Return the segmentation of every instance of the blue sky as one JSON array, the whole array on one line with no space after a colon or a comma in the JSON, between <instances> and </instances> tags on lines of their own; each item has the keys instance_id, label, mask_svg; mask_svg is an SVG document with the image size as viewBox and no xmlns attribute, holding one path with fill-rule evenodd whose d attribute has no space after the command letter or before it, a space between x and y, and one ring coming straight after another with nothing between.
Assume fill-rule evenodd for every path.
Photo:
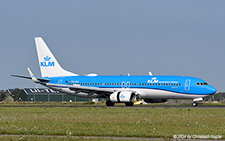
<instances>
[{"instance_id":1,"label":"blue sky","mask_svg":"<svg viewBox=\"0 0 225 141\"><path fill-rule=\"evenodd\" d=\"M0 89L32 87L37 86L31 81L10 77L9 74L29 75L26 68L29 67L39 77L40 73L34 41L34 37L39 36L43 37L45 41L61 65L68 70L80 74L86 74L94 72L102 75L113 74L113 75L130 73L131 75L142 74L147 74L151 70L153 74L166 75L182 75L198 77L205 80L220 91L225 91L225 62L225 1L221 0L214 1L202 0L173 0L169 1L157 0L153 1L147 0L116 0L112 1L102 0L87 1L83 0L78 1L74 0L68 1L45 0L31 1L26 0L16 1L8 1L0 1L0 17L1 63L0 75L1 81Z\"/></svg>"}]
</instances>

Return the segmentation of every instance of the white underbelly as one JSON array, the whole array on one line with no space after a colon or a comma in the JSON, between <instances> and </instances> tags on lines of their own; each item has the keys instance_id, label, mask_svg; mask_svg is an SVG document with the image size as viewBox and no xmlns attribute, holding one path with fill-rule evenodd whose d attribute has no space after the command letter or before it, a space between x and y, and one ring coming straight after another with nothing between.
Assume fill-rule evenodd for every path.
<instances>
[{"instance_id":1,"label":"white underbelly","mask_svg":"<svg viewBox=\"0 0 225 141\"><path fill-rule=\"evenodd\" d=\"M183 93L179 93L162 90L152 89L132 89L118 88L116 89L112 89L116 91L127 90L131 90L136 91L139 95L140 93L141 98L146 99L192 99L202 97L208 96L206 95L188 94ZM81 93L83 92L77 93L67 88L63 88L63 89L59 91L72 95L77 96L84 97L95 98L100 96L98 94L94 94L90 95L87 93ZM105 89L112 90L111 88L107 88Z\"/></svg>"}]
</instances>

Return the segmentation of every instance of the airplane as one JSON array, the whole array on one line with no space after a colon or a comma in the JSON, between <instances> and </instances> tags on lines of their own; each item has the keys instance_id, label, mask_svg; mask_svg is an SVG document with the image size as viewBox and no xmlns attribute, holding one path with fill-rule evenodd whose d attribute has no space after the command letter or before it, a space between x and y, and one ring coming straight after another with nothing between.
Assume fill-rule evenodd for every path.
<instances>
[{"instance_id":1,"label":"airplane","mask_svg":"<svg viewBox=\"0 0 225 141\"><path fill-rule=\"evenodd\" d=\"M11 76L23 78L32 80L37 83L54 90L70 95L89 98L107 98L106 105L109 106L113 106L117 103L125 103L126 106L133 106L135 101L143 99L146 103L158 103L167 102L168 99L192 99L193 101L192 106L198 106L199 101L203 101L203 98L207 96L212 95L217 91L213 86L209 85L203 80L198 78L186 76L173 76L153 75L149 71L149 75L141 76L133 76L129 74L125 76L107 76L100 76L96 74L92 73L87 75L80 76L76 74L63 69L58 62L44 41L41 37L35 37L35 41L41 75L40 79L35 76L30 69L31 68L27 68L30 75L30 77L18 75L11 75Z\"/></svg>"}]
</instances>

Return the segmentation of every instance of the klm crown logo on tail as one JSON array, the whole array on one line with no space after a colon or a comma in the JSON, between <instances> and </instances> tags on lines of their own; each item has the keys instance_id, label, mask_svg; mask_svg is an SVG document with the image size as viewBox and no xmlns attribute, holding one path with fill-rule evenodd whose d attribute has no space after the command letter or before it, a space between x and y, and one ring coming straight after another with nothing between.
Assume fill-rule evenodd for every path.
<instances>
[{"instance_id":1,"label":"klm crown logo on tail","mask_svg":"<svg viewBox=\"0 0 225 141\"><path fill-rule=\"evenodd\" d=\"M45 59L44 60L46 61L40 62L40 66L43 67L54 67L55 63L54 61L50 61L51 59L51 57L47 56L43 58Z\"/></svg>"}]
</instances>

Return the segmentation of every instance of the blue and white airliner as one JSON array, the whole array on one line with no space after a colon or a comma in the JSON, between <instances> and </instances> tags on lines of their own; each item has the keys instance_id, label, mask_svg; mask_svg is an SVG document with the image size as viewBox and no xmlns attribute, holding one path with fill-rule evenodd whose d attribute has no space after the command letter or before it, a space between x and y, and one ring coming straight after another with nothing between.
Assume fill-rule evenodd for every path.
<instances>
[{"instance_id":1,"label":"blue and white airliner","mask_svg":"<svg viewBox=\"0 0 225 141\"><path fill-rule=\"evenodd\" d=\"M12 76L29 79L32 79L34 82L69 95L91 98L107 98L106 105L109 106L114 106L115 103L125 103L126 106L133 106L134 102L139 99L144 99L145 102L150 103L156 103L165 102L169 99L193 99L193 106L197 106L199 101L202 101L204 97L215 94L217 90L203 80L198 78L185 76L158 76L154 75L138 76L133 76L129 75L125 76L99 76L93 73L83 76L64 70L60 65L47 46L41 37L36 37L35 40L36 48L42 77L36 78L28 67L28 71L31 77L16 75L12 75Z\"/></svg>"}]
</instances>

